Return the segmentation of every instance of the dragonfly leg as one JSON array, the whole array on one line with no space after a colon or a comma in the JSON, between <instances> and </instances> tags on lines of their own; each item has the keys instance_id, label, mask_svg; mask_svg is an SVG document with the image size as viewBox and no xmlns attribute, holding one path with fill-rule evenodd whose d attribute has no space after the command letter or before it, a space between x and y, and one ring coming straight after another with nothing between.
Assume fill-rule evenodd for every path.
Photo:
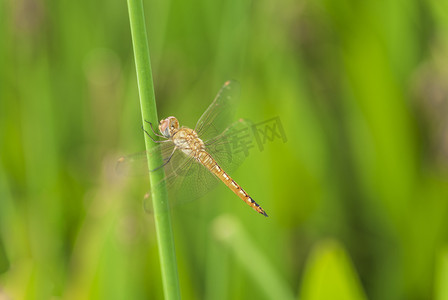
<instances>
[{"instance_id":1,"label":"dragonfly leg","mask_svg":"<svg viewBox=\"0 0 448 300\"><path fill-rule=\"evenodd\" d=\"M168 164L173 156L176 149L176 147L175 147L172 152L171 154L161 166L154 168L156 169L149 170L149 172L152 172L157 170L163 167Z\"/></svg>"},{"instance_id":2,"label":"dragonfly leg","mask_svg":"<svg viewBox=\"0 0 448 300\"><path fill-rule=\"evenodd\" d=\"M151 122L144 120L146 123L150 124L151 129L154 134L155 135L160 137L164 137L165 138L164 136L159 134L155 131Z\"/></svg>"},{"instance_id":3,"label":"dragonfly leg","mask_svg":"<svg viewBox=\"0 0 448 300\"><path fill-rule=\"evenodd\" d=\"M142 125L142 130L150 137L153 142L157 143L166 142L164 141L158 141L153 138L149 133L147 130L146 131ZM155 134L158 136L161 136L159 135Z\"/></svg>"}]
</instances>

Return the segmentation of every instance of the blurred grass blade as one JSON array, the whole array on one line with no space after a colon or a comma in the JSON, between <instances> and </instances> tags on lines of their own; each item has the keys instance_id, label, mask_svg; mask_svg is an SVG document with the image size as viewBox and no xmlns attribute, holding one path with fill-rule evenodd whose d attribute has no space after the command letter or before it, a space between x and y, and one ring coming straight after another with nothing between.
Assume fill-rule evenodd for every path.
<instances>
[{"instance_id":1,"label":"blurred grass blade","mask_svg":"<svg viewBox=\"0 0 448 300\"><path fill-rule=\"evenodd\" d=\"M5 272L10 268L10 263L4 244L3 236L2 235L5 230L3 227L7 226L7 223L5 222L6 216L5 212L9 212L6 206L9 201L9 193L7 190L6 179L4 175L3 167L0 162L0 199L3 199L0 203L0 274Z\"/></svg>"},{"instance_id":2,"label":"blurred grass blade","mask_svg":"<svg viewBox=\"0 0 448 300\"><path fill-rule=\"evenodd\" d=\"M216 219L213 228L213 232L214 236L228 247L235 256L239 263L246 271L257 285L259 290L263 291L267 299L280 299L287 300L295 298L291 290L272 265L267 258L252 241L248 234L238 220L230 216L223 216Z\"/></svg>"},{"instance_id":3,"label":"blurred grass blade","mask_svg":"<svg viewBox=\"0 0 448 300\"><path fill-rule=\"evenodd\" d=\"M303 279L300 300L325 300L329 299L336 300L340 299L349 300L366 300L364 293L359 281L356 273L349 258L340 244L332 240L322 242L316 246L308 260Z\"/></svg>"},{"instance_id":4,"label":"blurred grass blade","mask_svg":"<svg viewBox=\"0 0 448 300\"><path fill-rule=\"evenodd\" d=\"M222 246L213 239L208 239L208 243L206 259L205 289L204 300L219 300L232 299L229 295L229 278L231 277L230 259L229 251L226 248L223 252Z\"/></svg>"},{"instance_id":5,"label":"blurred grass blade","mask_svg":"<svg viewBox=\"0 0 448 300\"><path fill-rule=\"evenodd\" d=\"M435 290L435 299L438 300L448 300L448 248L445 248L439 256L437 262L436 267Z\"/></svg>"},{"instance_id":6,"label":"blurred grass blade","mask_svg":"<svg viewBox=\"0 0 448 300\"><path fill-rule=\"evenodd\" d=\"M137 76L143 126L145 126L145 120L157 124L158 122L154 91L147 38L143 5L142 0L128 0L128 6ZM151 189L153 202L154 214L161 267L163 284L165 299L180 299L180 293L176 259L174 245L174 240L170 215L168 207L167 195L165 186L159 184L157 189ZM161 155L148 156L148 163L149 169L154 169L163 164ZM164 172L162 167L160 170L151 173L150 180L151 186L153 187L164 178ZM149 150L156 145L145 135L145 139L146 149Z\"/></svg>"},{"instance_id":7,"label":"blurred grass blade","mask_svg":"<svg viewBox=\"0 0 448 300\"><path fill-rule=\"evenodd\" d=\"M1 236L0 237L0 275L8 270L10 265L8 257L5 250L3 240Z\"/></svg>"}]
</instances>

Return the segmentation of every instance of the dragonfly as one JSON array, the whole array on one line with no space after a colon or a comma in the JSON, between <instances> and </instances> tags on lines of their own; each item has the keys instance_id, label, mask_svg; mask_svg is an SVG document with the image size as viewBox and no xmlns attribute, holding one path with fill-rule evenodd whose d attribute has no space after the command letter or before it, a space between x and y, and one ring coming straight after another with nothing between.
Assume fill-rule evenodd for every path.
<instances>
[{"instance_id":1,"label":"dragonfly","mask_svg":"<svg viewBox=\"0 0 448 300\"><path fill-rule=\"evenodd\" d=\"M234 150L238 144L238 134L247 133L251 129L250 122L241 119L227 127L228 121L233 115L235 108L235 103L239 95L240 87L238 82L232 80L224 83L214 100L198 120L194 129L179 125L178 119L172 115L160 121L158 127L159 133L154 130L152 123L148 122L153 134L160 139L154 138L149 132L143 128L145 132L157 145L147 152L121 157L117 164L117 169L128 169L137 162L141 163L147 156L162 153L163 164L149 172L153 172L163 167L165 171L165 177L155 188L163 183L167 188L170 194L179 195L188 195L188 197L201 197L214 186L221 181L242 200L257 212L268 217L265 211L227 172L234 170L242 163L246 156L244 152Z\"/></svg>"}]
</instances>

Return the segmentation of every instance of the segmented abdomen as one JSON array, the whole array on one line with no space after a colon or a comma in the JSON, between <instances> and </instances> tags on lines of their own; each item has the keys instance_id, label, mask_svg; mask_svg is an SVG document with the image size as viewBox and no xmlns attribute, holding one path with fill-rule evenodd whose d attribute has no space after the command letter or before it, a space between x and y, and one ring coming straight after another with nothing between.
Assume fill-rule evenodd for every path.
<instances>
[{"instance_id":1,"label":"segmented abdomen","mask_svg":"<svg viewBox=\"0 0 448 300\"><path fill-rule=\"evenodd\" d=\"M217 163L206 151L201 151L197 156L198 161L211 171L211 172L221 180L237 195L245 202L255 210L259 213L264 215L264 216L268 217L268 216L261 206L254 201L241 187L241 186L236 183Z\"/></svg>"}]
</instances>

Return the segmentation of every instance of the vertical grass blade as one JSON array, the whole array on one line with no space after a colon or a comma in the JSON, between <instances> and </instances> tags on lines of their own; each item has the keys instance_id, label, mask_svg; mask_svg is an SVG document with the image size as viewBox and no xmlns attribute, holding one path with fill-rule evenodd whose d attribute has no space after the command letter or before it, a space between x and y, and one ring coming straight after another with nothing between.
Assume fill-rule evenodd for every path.
<instances>
[{"instance_id":1,"label":"vertical grass blade","mask_svg":"<svg viewBox=\"0 0 448 300\"><path fill-rule=\"evenodd\" d=\"M440 300L444 300L448 299L448 288L447 284L448 280L448 248L444 248L438 255L436 263L435 294L435 298L433 299Z\"/></svg>"},{"instance_id":2,"label":"vertical grass blade","mask_svg":"<svg viewBox=\"0 0 448 300\"><path fill-rule=\"evenodd\" d=\"M144 13L142 0L127 0L128 6L130 22L137 76L140 99L143 126L145 126L145 119L157 125L157 112L154 94L154 88L152 79L152 75L145 23ZM180 299L180 292L172 228L167 198L166 188L164 187L151 190L158 243L160 261L161 265L162 277L165 299ZM150 174L150 182L152 187L156 185L164 176L163 168ZM148 163L149 169L154 169L163 164L161 156L153 157L148 157ZM155 145L145 134L145 143L147 151Z\"/></svg>"}]
</instances>

